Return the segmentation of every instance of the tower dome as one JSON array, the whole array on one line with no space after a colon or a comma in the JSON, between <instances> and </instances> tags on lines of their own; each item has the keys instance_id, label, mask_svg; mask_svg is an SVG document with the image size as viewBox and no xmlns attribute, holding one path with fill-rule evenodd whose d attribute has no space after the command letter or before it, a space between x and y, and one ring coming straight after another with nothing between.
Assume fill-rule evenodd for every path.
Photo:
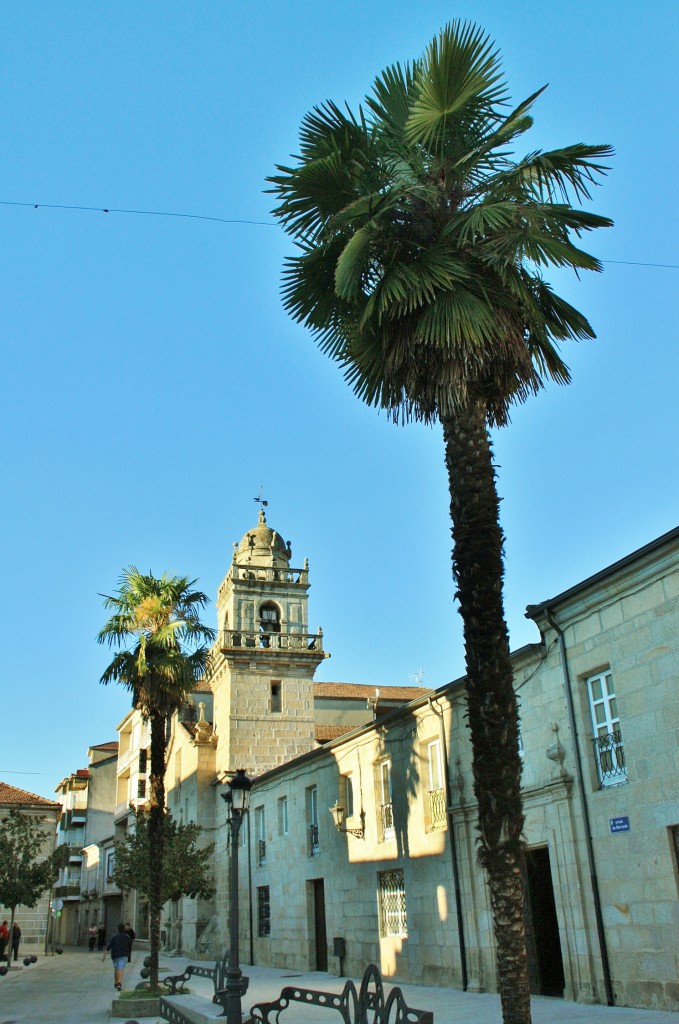
<instances>
[{"instance_id":1,"label":"tower dome","mask_svg":"<svg viewBox=\"0 0 679 1024\"><path fill-rule=\"evenodd\" d=\"M286 544L278 533L267 525L264 510L260 509L257 526L245 534L238 545L234 545L234 561L239 565L264 566L278 568L288 568L291 556L291 548L290 541Z\"/></svg>"}]
</instances>

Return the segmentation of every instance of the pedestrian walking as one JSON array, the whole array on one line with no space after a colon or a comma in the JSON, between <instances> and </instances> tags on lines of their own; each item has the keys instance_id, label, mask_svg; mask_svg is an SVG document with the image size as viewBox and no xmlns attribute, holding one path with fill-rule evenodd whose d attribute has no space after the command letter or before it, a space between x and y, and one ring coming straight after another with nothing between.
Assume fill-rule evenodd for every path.
<instances>
[{"instance_id":1,"label":"pedestrian walking","mask_svg":"<svg viewBox=\"0 0 679 1024\"><path fill-rule=\"evenodd\" d=\"M97 928L93 922L88 929L88 943L90 952L94 951L97 938Z\"/></svg>"},{"instance_id":2,"label":"pedestrian walking","mask_svg":"<svg viewBox=\"0 0 679 1024\"><path fill-rule=\"evenodd\" d=\"M100 925L97 932L97 949L100 953L105 948L106 940L106 936L104 926Z\"/></svg>"},{"instance_id":3,"label":"pedestrian walking","mask_svg":"<svg viewBox=\"0 0 679 1024\"><path fill-rule=\"evenodd\" d=\"M123 977L125 967L129 959L130 949L130 939L126 932L124 924L120 923L116 932L111 938L107 944L102 961L106 959L106 951L110 951L112 961L114 970L114 986L119 992L122 988Z\"/></svg>"},{"instance_id":4,"label":"pedestrian walking","mask_svg":"<svg viewBox=\"0 0 679 1024\"><path fill-rule=\"evenodd\" d=\"M13 924L11 942L14 962L18 960L18 954L21 935L21 930L16 920Z\"/></svg>"},{"instance_id":5,"label":"pedestrian walking","mask_svg":"<svg viewBox=\"0 0 679 1024\"><path fill-rule=\"evenodd\" d=\"M136 933L132 927L130 922L128 922L125 929L126 933L130 940L130 950L128 958L128 961L131 962L131 954L134 941L136 937Z\"/></svg>"},{"instance_id":6,"label":"pedestrian walking","mask_svg":"<svg viewBox=\"0 0 679 1024\"><path fill-rule=\"evenodd\" d=\"M3 920L0 926L0 961L5 958L5 949L9 940L8 920ZM9 961L9 956L7 958Z\"/></svg>"}]
</instances>

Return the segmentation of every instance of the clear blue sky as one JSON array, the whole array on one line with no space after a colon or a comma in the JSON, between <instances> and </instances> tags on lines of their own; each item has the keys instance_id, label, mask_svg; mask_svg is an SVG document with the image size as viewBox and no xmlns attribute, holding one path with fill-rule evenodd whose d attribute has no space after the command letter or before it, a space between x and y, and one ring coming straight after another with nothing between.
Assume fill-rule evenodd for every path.
<instances>
[{"instance_id":1,"label":"clear blue sky","mask_svg":"<svg viewBox=\"0 0 679 1024\"><path fill-rule=\"evenodd\" d=\"M310 627L323 626L332 657L319 672L320 679L408 685L421 667L426 685L439 686L464 670L460 626L452 598L447 488L439 430L396 427L358 403L336 369L280 308L280 268L290 244L277 227L0 205L2 314L1 425L3 611L0 779L49 797L60 777L86 763L86 746L112 739L129 698L97 683L109 653L94 642L105 615L99 593L113 591L122 566L191 574L213 598L231 559L232 543L257 521L254 498L263 484L271 525L292 542L294 564L311 559ZM502 1L314 3L148 0L143 4L27 2L3 5L0 72L2 155L0 201L163 211L270 222L264 178L296 151L299 120L311 106L328 98L358 104L383 66L415 56L450 17L472 18L497 41L516 102L546 84L526 150L585 141L616 146L612 173L597 194L596 209L614 218L617 227L589 239L602 260L679 264L676 191L678 3ZM507 548L506 605L513 647L539 639L524 607L559 592L677 524L677 270L606 263L604 274L556 282L594 324L599 339L565 352L575 380L570 389L551 388L522 408L495 441Z\"/></svg>"}]
</instances>

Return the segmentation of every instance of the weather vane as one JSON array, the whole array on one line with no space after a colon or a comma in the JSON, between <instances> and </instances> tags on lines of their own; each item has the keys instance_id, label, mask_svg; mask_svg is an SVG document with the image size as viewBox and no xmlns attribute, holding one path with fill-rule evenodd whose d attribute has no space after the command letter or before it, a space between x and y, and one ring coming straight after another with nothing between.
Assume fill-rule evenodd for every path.
<instances>
[{"instance_id":1,"label":"weather vane","mask_svg":"<svg viewBox=\"0 0 679 1024\"><path fill-rule=\"evenodd\" d=\"M259 496L252 499L259 505L262 510L268 506L268 501L264 500L262 496L263 488L260 484L260 489Z\"/></svg>"}]
</instances>

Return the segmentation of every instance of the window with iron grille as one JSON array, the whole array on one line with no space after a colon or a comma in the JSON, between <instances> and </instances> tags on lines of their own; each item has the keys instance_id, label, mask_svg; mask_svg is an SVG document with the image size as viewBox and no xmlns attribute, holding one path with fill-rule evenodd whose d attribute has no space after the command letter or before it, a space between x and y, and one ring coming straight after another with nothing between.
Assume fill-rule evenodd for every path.
<instances>
[{"instance_id":1,"label":"window with iron grille","mask_svg":"<svg viewBox=\"0 0 679 1024\"><path fill-rule=\"evenodd\" d=\"M316 856L320 851L318 820L318 807L317 786L307 787L306 794L306 806L307 822L309 834L309 856Z\"/></svg>"},{"instance_id":2,"label":"window with iron grille","mask_svg":"<svg viewBox=\"0 0 679 1024\"><path fill-rule=\"evenodd\" d=\"M269 886L261 886L257 888L258 931L258 936L265 937L270 935L270 893Z\"/></svg>"},{"instance_id":3,"label":"window with iron grille","mask_svg":"<svg viewBox=\"0 0 679 1024\"><path fill-rule=\"evenodd\" d=\"M617 702L611 671L606 670L586 678L593 730L593 744L596 767L601 788L619 785L628 781L619 718L617 711Z\"/></svg>"},{"instance_id":4,"label":"window with iron grille","mask_svg":"<svg viewBox=\"0 0 679 1024\"><path fill-rule=\"evenodd\" d=\"M138 768L139 774L145 774L147 771L147 749L143 748L139 752L139 763Z\"/></svg>"},{"instance_id":5,"label":"window with iron grille","mask_svg":"<svg viewBox=\"0 0 679 1024\"><path fill-rule=\"evenodd\" d=\"M446 826L446 803L443 776L443 768L441 748L441 741L437 739L428 743L427 748L428 774L429 788L428 792L429 804L429 827L435 830Z\"/></svg>"},{"instance_id":6,"label":"window with iron grille","mask_svg":"<svg viewBox=\"0 0 679 1024\"><path fill-rule=\"evenodd\" d=\"M142 799L146 797L146 779L138 779L137 791L137 795L138 799Z\"/></svg>"},{"instance_id":7,"label":"window with iron grille","mask_svg":"<svg viewBox=\"0 0 679 1024\"><path fill-rule=\"evenodd\" d=\"M378 873L379 888L380 930L381 936L391 936L408 937L407 925L406 902L403 871L398 869Z\"/></svg>"},{"instance_id":8,"label":"window with iron grille","mask_svg":"<svg viewBox=\"0 0 679 1024\"><path fill-rule=\"evenodd\" d=\"M379 787L378 798L380 802L380 830L382 841L394 839L395 833L393 813L391 761L386 760L379 763Z\"/></svg>"}]
</instances>

